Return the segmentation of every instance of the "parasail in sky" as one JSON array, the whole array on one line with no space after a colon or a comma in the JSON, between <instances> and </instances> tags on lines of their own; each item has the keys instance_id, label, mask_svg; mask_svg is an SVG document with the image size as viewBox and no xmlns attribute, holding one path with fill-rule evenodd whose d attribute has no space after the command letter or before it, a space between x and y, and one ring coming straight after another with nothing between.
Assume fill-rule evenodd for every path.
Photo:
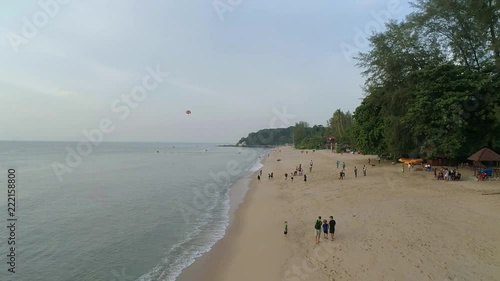
<instances>
[{"instance_id":1,"label":"parasail in sky","mask_svg":"<svg viewBox=\"0 0 500 281\"><path fill-rule=\"evenodd\" d=\"M186 112L187 115L190 115L191 113L190 109L189 111L188 109Z\"/></svg>"}]
</instances>

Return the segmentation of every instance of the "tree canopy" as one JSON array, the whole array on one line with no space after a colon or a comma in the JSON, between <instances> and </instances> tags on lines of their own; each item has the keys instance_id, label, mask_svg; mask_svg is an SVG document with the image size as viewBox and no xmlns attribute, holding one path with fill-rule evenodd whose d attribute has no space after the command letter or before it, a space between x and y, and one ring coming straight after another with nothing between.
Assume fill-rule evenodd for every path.
<instances>
[{"instance_id":1,"label":"tree canopy","mask_svg":"<svg viewBox=\"0 0 500 281\"><path fill-rule=\"evenodd\" d=\"M499 13L500 9L500 1L490 0L419 0L413 3L414 12L401 22L388 22L384 32L373 34L369 39L372 49L358 56L358 66L364 69L363 74L366 78L365 89L365 97L354 113L354 125L352 131L352 140L358 149L366 153L390 153L395 158L405 155L417 155L423 157L430 157L440 154L456 159L462 159L484 146L500 149L500 120L499 116L500 100L500 46L498 36L500 29Z\"/></svg>"}]
</instances>

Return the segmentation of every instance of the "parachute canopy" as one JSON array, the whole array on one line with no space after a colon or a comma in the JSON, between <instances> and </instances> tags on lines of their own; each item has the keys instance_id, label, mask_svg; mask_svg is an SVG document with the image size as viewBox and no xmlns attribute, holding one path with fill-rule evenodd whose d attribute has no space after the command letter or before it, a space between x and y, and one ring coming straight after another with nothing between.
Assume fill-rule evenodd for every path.
<instances>
[{"instance_id":1,"label":"parachute canopy","mask_svg":"<svg viewBox=\"0 0 500 281\"><path fill-rule=\"evenodd\" d=\"M192 113L190 112L192 111L188 110L187 109L186 114L190 115Z\"/></svg>"}]
</instances>

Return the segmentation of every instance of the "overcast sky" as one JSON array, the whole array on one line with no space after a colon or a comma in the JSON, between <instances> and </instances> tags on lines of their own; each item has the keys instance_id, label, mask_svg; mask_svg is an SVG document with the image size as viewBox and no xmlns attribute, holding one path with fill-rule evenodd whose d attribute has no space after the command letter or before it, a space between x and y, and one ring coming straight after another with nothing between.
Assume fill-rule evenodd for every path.
<instances>
[{"instance_id":1,"label":"overcast sky","mask_svg":"<svg viewBox=\"0 0 500 281\"><path fill-rule=\"evenodd\" d=\"M327 120L337 108L353 111L361 101L363 79L346 49L368 51L363 38L367 32L381 27L373 13L401 20L409 11L407 0L318 0L314 1L294 0L281 1L263 0L176 0L172 1L92 0L48 0L28 1L2 1L0 7L0 140L82 140L82 130L98 129L102 119L110 119L115 131L104 134L106 141L170 141L234 143L250 132L269 127L287 127L299 121L325 125ZM121 98L142 87L144 78L149 82L146 99L124 103ZM159 83L148 78L148 67L170 74Z\"/></svg>"}]
</instances>

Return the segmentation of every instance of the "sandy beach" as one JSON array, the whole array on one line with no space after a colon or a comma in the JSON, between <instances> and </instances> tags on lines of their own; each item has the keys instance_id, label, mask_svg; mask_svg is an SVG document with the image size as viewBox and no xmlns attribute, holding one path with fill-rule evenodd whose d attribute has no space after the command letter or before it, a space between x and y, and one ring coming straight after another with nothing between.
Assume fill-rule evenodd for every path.
<instances>
[{"instance_id":1,"label":"sandy beach","mask_svg":"<svg viewBox=\"0 0 500 281\"><path fill-rule=\"evenodd\" d=\"M373 166L368 164L368 156L345 154L341 155L326 151L302 153L289 147L282 147L273 152L264 161L262 182L258 183L256 173L250 182L250 188L224 238L215 245L213 249L184 271L178 280L234 281L255 280L420 280L500 280L500 194L486 195L482 194L500 192L500 181L477 182L472 176L472 170L462 170L463 182L445 182L435 180L432 172L400 170L401 164L393 166L388 160L378 164L371 155ZM335 241L322 240L317 246L314 239L314 222L319 215L327 219L332 214L337 223ZM307 183L301 177L285 180L284 174L292 172L299 163L307 172ZM346 179L339 181L336 160L346 163ZM288 236L284 238L283 231L285 219L289 226ZM311 159L314 163L312 174L307 170ZM367 176L363 176L362 165L367 165ZM274 173L274 179L268 180L267 175L270 171ZM354 166L358 167L358 177L354 177Z\"/></svg>"}]
</instances>

